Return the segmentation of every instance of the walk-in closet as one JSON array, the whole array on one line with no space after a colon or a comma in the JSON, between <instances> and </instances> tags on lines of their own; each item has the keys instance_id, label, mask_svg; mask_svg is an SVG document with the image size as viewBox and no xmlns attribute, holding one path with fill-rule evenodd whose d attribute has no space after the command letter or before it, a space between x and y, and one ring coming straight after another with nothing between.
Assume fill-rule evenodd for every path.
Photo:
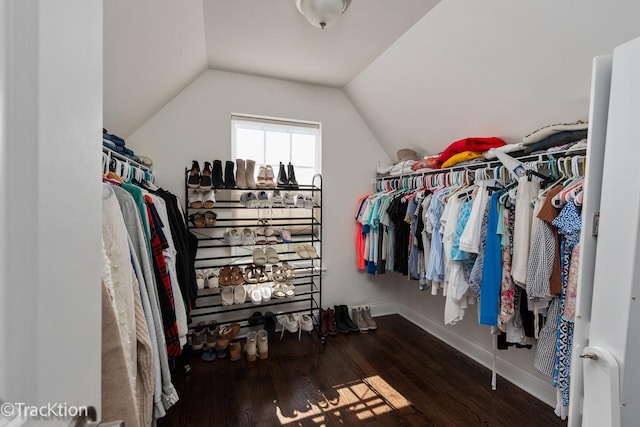
<instances>
[{"instance_id":1,"label":"walk-in closet","mask_svg":"<svg viewBox=\"0 0 640 427\"><path fill-rule=\"evenodd\" d=\"M454 0L235 0L8 0L0 3L0 332L0 426L333 426L344 425L628 427L640 420L638 257L640 188L635 177L640 93L640 5L637 1L525 2Z\"/></svg>"}]
</instances>

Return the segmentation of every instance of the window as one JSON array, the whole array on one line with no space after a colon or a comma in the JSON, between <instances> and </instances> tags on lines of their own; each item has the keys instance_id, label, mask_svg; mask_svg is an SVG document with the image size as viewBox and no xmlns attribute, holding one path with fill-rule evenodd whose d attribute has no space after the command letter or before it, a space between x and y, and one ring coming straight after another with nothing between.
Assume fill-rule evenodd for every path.
<instances>
[{"instance_id":1,"label":"window","mask_svg":"<svg viewBox=\"0 0 640 427\"><path fill-rule=\"evenodd\" d=\"M296 179L299 184L312 184L313 175L321 173L320 128L320 123L312 123L246 116L232 115L232 159L250 159L256 161L256 168L262 165L271 165L277 178L280 161L284 164L286 169L290 161L294 167Z\"/></svg>"}]
</instances>

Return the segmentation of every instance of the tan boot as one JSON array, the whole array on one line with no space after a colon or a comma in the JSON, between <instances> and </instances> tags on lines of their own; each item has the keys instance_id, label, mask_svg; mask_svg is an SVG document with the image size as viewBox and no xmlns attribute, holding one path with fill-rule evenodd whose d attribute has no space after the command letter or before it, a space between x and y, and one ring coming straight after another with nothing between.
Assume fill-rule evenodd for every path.
<instances>
[{"instance_id":1,"label":"tan boot","mask_svg":"<svg viewBox=\"0 0 640 427\"><path fill-rule=\"evenodd\" d=\"M255 176L255 161L253 160L246 160L245 163L245 167L246 173L245 171L246 178L247 188L251 189L255 189L257 188Z\"/></svg>"},{"instance_id":2,"label":"tan boot","mask_svg":"<svg viewBox=\"0 0 640 427\"><path fill-rule=\"evenodd\" d=\"M242 355L242 351L240 342L236 341L229 343L229 347L228 349L231 362L232 361L237 361L241 359Z\"/></svg>"},{"instance_id":3,"label":"tan boot","mask_svg":"<svg viewBox=\"0 0 640 427\"><path fill-rule=\"evenodd\" d=\"M257 341L259 358L264 360L268 358L268 334L266 330L262 329L257 332Z\"/></svg>"},{"instance_id":4,"label":"tan boot","mask_svg":"<svg viewBox=\"0 0 640 427\"><path fill-rule=\"evenodd\" d=\"M247 183L246 170L245 161L242 159L236 159L236 186L241 189L247 189Z\"/></svg>"},{"instance_id":5,"label":"tan boot","mask_svg":"<svg viewBox=\"0 0 640 427\"><path fill-rule=\"evenodd\" d=\"M252 362L256 361L257 349L257 333L254 331L252 331L247 334L245 348L245 352L247 356L247 361Z\"/></svg>"}]
</instances>

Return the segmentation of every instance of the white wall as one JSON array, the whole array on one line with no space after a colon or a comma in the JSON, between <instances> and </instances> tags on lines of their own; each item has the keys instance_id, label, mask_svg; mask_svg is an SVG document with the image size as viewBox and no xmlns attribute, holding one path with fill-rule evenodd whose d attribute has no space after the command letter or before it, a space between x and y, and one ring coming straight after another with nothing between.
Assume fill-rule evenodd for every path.
<instances>
[{"instance_id":1,"label":"white wall","mask_svg":"<svg viewBox=\"0 0 640 427\"><path fill-rule=\"evenodd\" d=\"M102 1L66 0L54 2L30 0L14 0L3 3L0 13L2 20L0 58L0 148L1 226L0 251L3 267L0 271L0 335L3 345L0 349L0 400L32 404L61 403L100 406L101 303L100 270L100 132L102 121Z\"/></svg>"},{"instance_id":2,"label":"white wall","mask_svg":"<svg viewBox=\"0 0 640 427\"><path fill-rule=\"evenodd\" d=\"M391 154L403 146L410 146L423 155L442 151L451 142L468 136L498 136L517 143L525 135L543 125L588 117L591 62L594 56L610 54L614 47L639 35L640 2L636 0L588 0L577 2L546 0L533 1L475 0L446 0L437 5L359 75L346 86L345 91L387 152Z\"/></svg>"},{"instance_id":3,"label":"white wall","mask_svg":"<svg viewBox=\"0 0 640 427\"><path fill-rule=\"evenodd\" d=\"M124 138L128 136L206 69L207 61L202 0L109 0L104 2L104 105L104 127Z\"/></svg>"},{"instance_id":4,"label":"white wall","mask_svg":"<svg viewBox=\"0 0 640 427\"><path fill-rule=\"evenodd\" d=\"M202 161L215 159L228 160L231 154L231 135L230 116L232 112L300 120L322 122L323 208L323 246L324 253L323 262L328 271L323 282L323 305L373 303L393 301L396 297L380 283L370 280L356 271L354 218L357 199L370 190L377 160L390 161L355 109L341 90L219 71L208 70L134 133L126 142L137 152L152 157L159 184L173 192L184 200L184 167L190 167L192 159Z\"/></svg>"}]
</instances>

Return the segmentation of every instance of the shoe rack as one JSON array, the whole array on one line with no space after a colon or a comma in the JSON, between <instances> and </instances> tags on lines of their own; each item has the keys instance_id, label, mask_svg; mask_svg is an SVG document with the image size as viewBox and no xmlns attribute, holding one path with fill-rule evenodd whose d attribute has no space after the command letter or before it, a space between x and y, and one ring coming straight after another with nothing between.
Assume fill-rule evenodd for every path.
<instances>
[{"instance_id":1,"label":"shoe rack","mask_svg":"<svg viewBox=\"0 0 640 427\"><path fill-rule=\"evenodd\" d=\"M311 185L299 185L295 188L277 186L273 188L244 189L214 188L216 201L213 208L191 208L189 202L187 180L189 170L185 168L185 197L188 228L198 239L195 270L212 270L218 274L226 266L239 266L242 270L253 264L253 253L256 248L274 248L280 259L279 265L286 261L291 267L296 277L289 282L295 287L294 295L281 298L271 297L270 301L254 304L250 298L240 304L224 305L221 297L222 286L209 288L207 279L203 289L198 289L198 297L191 314L190 335L196 323L216 320L219 324L237 322L242 326L241 337L251 330L260 328L255 326L255 313L259 311L263 315L267 312L287 314L309 314L312 318L317 331L319 330L322 293L322 175L315 175ZM266 219L277 235L280 228L290 231L290 242L285 242L279 237L276 244L229 244L223 237L226 230L235 228L240 234L246 228L255 230ZM245 207L241 202L242 193L266 191L270 199L277 190L283 199L287 192L312 200L314 204L306 203L304 207L263 207ZM215 223L197 227L189 219L193 214L214 211L216 216ZM315 248L318 257L311 259L301 258L298 248L308 244ZM272 268L272 263L266 263L267 268ZM278 332L283 325L276 324Z\"/></svg>"}]
</instances>

